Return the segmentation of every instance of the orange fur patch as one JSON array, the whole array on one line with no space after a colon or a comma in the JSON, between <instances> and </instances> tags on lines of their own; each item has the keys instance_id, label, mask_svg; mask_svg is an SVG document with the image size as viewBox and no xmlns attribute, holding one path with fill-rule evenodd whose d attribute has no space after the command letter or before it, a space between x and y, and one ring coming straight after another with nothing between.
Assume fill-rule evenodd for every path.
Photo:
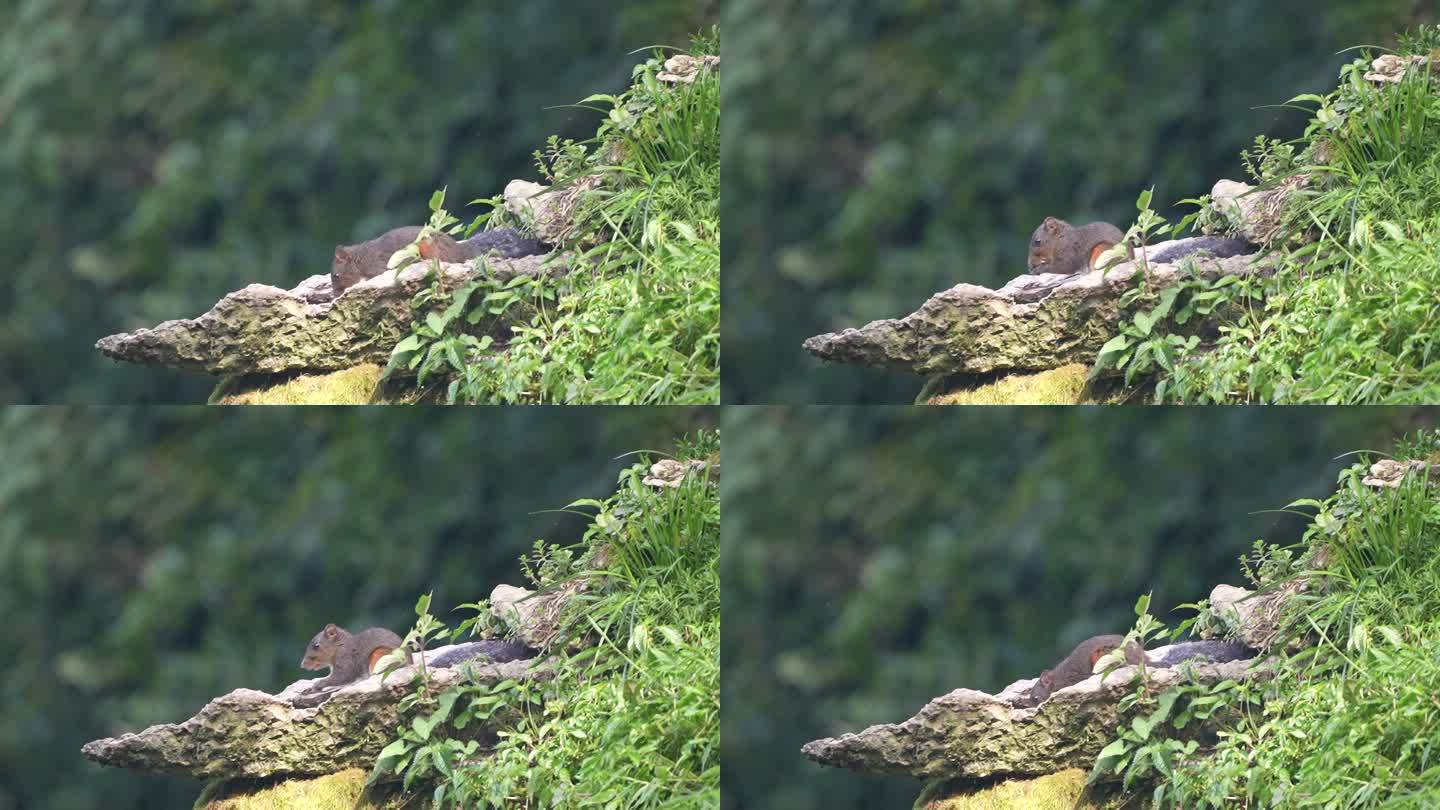
<instances>
[{"instance_id":1,"label":"orange fur patch","mask_svg":"<svg viewBox=\"0 0 1440 810\"><path fill-rule=\"evenodd\" d=\"M1113 247L1115 243L1101 242L1094 246L1090 255L1089 262L1090 269L1098 269L1098 262L1101 255L1106 251Z\"/></svg>"},{"instance_id":2,"label":"orange fur patch","mask_svg":"<svg viewBox=\"0 0 1440 810\"><path fill-rule=\"evenodd\" d=\"M369 660L369 671L373 673L379 660L391 652L393 648L379 647L371 652Z\"/></svg>"},{"instance_id":3,"label":"orange fur patch","mask_svg":"<svg viewBox=\"0 0 1440 810\"><path fill-rule=\"evenodd\" d=\"M1098 662L1100 658L1114 649L1113 647L1100 647L1093 651L1090 657L1090 661L1092 669Z\"/></svg>"}]
</instances>

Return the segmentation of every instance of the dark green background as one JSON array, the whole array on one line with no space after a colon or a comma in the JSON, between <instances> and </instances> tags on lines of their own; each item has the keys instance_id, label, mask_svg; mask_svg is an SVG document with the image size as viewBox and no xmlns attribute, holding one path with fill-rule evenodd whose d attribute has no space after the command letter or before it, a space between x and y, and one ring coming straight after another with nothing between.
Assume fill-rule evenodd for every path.
<instances>
[{"instance_id":1,"label":"dark green background","mask_svg":"<svg viewBox=\"0 0 1440 810\"><path fill-rule=\"evenodd\" d=\"M1172 606L1205 598L1217 582L1245 585L1236 559L1258 538L1284 543L1299 539L1301 519L1271 512L1298 498L1329 495L1348 450L1389 449L1395 436L1436 419L1436 409L1235 408L1207 409L828 407L725 408L726 472L722 491L723 675L722 693L723 799L724 808L908 808L922 788L918 781L820 767L800 756L805 741L909 718L931 698L962 686L993 692L1056 662L1082 638L1129 629L1137 596L1152 591L1156 614L1172 623L1187 614L1167 614Z\"/></svg>"},{"instance_id":2,"label":"dark green background","mask_svg":"<svg viewBox=\"0 0 1440 810\"><path fill-rule=\"evenodd\" d=\"M80 757L86 740L187 719L210 698L242 686L274 692L307 674L298 665L306 641L329 620L353 629L378 624L403 632L413 624L416 597L433 589L436 615L453 626L470 614L449 613L454 605L487 597L496 583L526 584L516 560L538 538L565 544L578 541L586 522L575 515L554 513L575 499L608 497L631 450L672 450L676 437L717 419L715 410L698 408L268 409L8 407L0 410L0 641L7 663L0 684L0 808L34 810L187 807L199 792L199 782L102 768Z\"/></svg>"},{"instance_id":3,"label":"dark green background","mask_svg":"<svg viewBox=\"0 0 1440 810\"><path fill-rule=\"evenodd\" d=\"M1416 22L1438 23L1433 2L1390 0L1158 3L1141 0L994 0L990 2L830 0L727 0L724 16L728 40L723 88L724 402L909 403L920 390L920 377L820 363L799 348L806 336L910 313L935 292L963 281L995 286L1023 272L1027 237L1047 214L1078 222L1104 219L1128 226L1139 191L1155 186L1155 204L1175 222L1171 202L1206 194L1218 178L1246 179L1237 153L1261 133L1292 138L1304 130L1305 114L1272 108L1299 93L1330 91L1349 46L1392 43L1394 33Z\"/></svg>"},{"instance_id":4,"label":"dark green background","mask_svg":"<svg viewBox=\"0 0 1440 810\"><path fill-rule=\"evenodd\" d=\"M499 193L511 178L538 179L530 156L552 134L581 139L595 135L597 114L566 107L593 93L617 93L629 84L630 69L656 45L686 46L689 35L717 19L716 0L629 0L620 3L496 2L269 0L236 3L220 0L9 0L0 17L0 402L100 403L203 401L214 379L113 364L92 348L99 336L204 313L222 294L256 281L288 288L311 274L327 272L334 247L425 219L431 191L448 185L450 208Z\"/></svg>"}]
</instances>

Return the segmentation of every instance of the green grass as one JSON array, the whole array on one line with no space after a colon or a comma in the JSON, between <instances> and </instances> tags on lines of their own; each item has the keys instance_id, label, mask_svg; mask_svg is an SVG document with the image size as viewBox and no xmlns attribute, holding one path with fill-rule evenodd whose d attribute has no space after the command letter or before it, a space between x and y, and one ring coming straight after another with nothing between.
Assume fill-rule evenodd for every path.
<instances>
[{"instance_id":1,"label":"green grass","mask_svg":"<svg viewBox=\"0 0 1440 810\"><path fill-rule=\"evenodd\" d=\"M1440 503L1436 489L1412 475L1400 489L1372 491L1360 484L1368 459L1342 472L1339 490L1327 500L1298 502L1290 507L1314 511L1313 522L1299 546L1284 548L1259 544L1246 567L1260 589L1280 588L1302 577L1310 584L1287 615L1282 642L1275 649L1302 649L1281 657L1275 677L1265 684L1214 692L1214 700L1228 703L1233 712L1212 753L1177 766L1163 784L1167 807L1217 807L1420 808L1440 802L1440 624L1440 556L1435 555L1435 538L1440 535ZM1435 458L1440 448L1440 432L1431 431L1399 443L1398 458Z\"/></svg>"},{"instance_id":2,"label":"green grass","mask_svg":"<svg viewBox=\"0 0 1440 810\"><path fill-rule=\"evenodd\" d=\"M640 483L650 464L644 460L621 473L618 490L609 500L576 502L565 508L591 514L592 523L577 548L557 548L540 542L525 567L540 590L567 589L583 579L588 586L571 600L551 651L557 676L543 685L468 686L415 700L415 721L377 762L377 770L402 772L407 789L433 796L444 807L520 807L713 808L719 805L720 582L718 486L699 475L690 475L678 490L654 490ZM480 752L464 729L472 720L506 712L513 719L491 752ZM708 433L682 446L677 457L719 459L719 434ZM482 617L488 609L481 603L470 606ZM411 731L415 726L428 727L424 736ZM462 624L458 633L486 621Z\"/></svg>"},{"instance_id":3,"label":"green grass","mask_svg":"<svg viewBox=\"0 0 1440 810\"><path fill-rule=\"evenodd\" d=\"M454 402L655 404L711 404L719 402L720 144L720 82L718 72L706 69L692 84L667 85L654 78L666 56L660 53L636 68L633 86L621 96L594 95L583 102L608 113L595 138L582 144L552 140L536 161L554 188L565 188L597 172L606 178L600 188L585 192L576 217L574 238L559 248L573 252L575 270L565 278L524 281L504 286L481 282L456 293L468 299L447 319L426 323L425 311L442 309L452 298L427 292L414 333L398 346L395 360L420 369L419 384L444 392L441 398ZM495 313L518 302L524 314L500 353L464 333L465 314ZM693 55L719 54L719 31L693 40ZM503 221L504 211L480 216L472 228L482 220Z\"/></svg>"},{"instance_id":4,"label":"green grass","mask_svg":"<svg viewBox=\"0 0 1440 810\"><path fill-rule=\"evenodd\" d=\"M1173 370L1156 370L1163 400L1185 403L1433 403L1440 398L1440 246L1440 81L1413 70L1401 84L1376 86L1362 79L1374 54L1364 53L1342 71L1340 87L1326 96L1306 95L1290 101L1315 113L1303 137L1283 144L1261 138L1245 159L1262 188L1304 177L1308 180L1287 207L1278 239L1280 263L1277 275L1263 285L1263 304L1246 307L1224 325L1215 346L1185 353ZM1440 48L1440 28L1426 27L1400 38L1400 54L1425 54Z\"/></svg>"}]
</instances>

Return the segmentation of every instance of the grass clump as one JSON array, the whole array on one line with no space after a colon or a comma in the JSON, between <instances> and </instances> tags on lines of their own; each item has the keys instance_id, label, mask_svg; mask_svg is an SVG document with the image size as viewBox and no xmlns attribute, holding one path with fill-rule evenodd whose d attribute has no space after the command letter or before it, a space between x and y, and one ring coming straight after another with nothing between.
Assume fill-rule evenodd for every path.
<instances>
[{"instance_id":1,"label":"grass clump","mask_svg":"<svg viewBox=\"0 0 1440 810\"><path fill-rule=\"evenodd\" d=\"M927 405L1071 405L1086 402L1087 369L1084 365L1073 364L1032 374L1012 374L974 388L957 388L922 399Z\"/></svg>"},{"instance_id":2,"label":"grass clump","mask_svg":"<svg viewBox=\"0 0 1440 810\"><path fill-rule=\"evenodd\" d=\"M377 796L378 791L366 789L367 773L361 769L352 769L318 777L290 779L272 784L252 784L242 781L226 783L212 783L195 803L196 810L403 810L409 807L420 807L420 803L397 797Z\"/></svg>"},{"instance_id":3,"label":"grass clump","mask_svg":"<svg viewBox=\"0 0 1440 810\"><path fill-rule=\"evenodd\" d=\"M1433 69L1411 68L1397 84L1377 84L1364 78L1374 55L1366 51L1342 69L1339 87L1327 95L1304 94L1288 102L1314 113L1303 136L1284 143L1260 137L1243 158L1260 188L1293 187L1279 230L1268 243L1278 272L1260 283L1257 298L1227 315L1212 345L1181 344L1151 373L1157 401L1189 403L1424 403L1440 401L1440 279L1440 78ZM1435 56L1440 50L1440 27L1424 26L1399 38L1400 56ZM1201 221L1221 216L1207 210Z\"/></svg>"},{"instance_id":4,"label":"grass clump","mask_svg":"<svg viewBox=\"0 0 1440 810\"><path fill-rule=\"evenodd\" d=\"M1113 810L1125 806L1121 799L1102 790L1086 787L1086 773L1078 768L1030 779L1014 779L992 784L977 785L962 781L936 781L929 783L914 805L914 810Z\"/></svg>"},{"instance_id":5,"label":"grass clump","mask_svg":"<svg viewBox=\"0 0 1440 810\"><path fill-rule=\"evenodd\" d=\"M374 775L400 774L408 790L422 787L440 807L559 807L694 808L719 806L720 611L718 487L705 474L690 473L678 489L654 489L641 483L650 466L644 458L621 474L617 493L603 501L578 501L565 508L587 511L592 521L579 546L564 549L539 542L524 566L539 591L575 591L547 653L556 675L545 683L466 684L436 696L418 692L412 703L416 718L380 756ZM473 721L502 714L513 720L490 751L482 751L464 729ZM718 460L719 434L705 433L682 447L679 458ZM466 606L477 613L452 634L457 638L484 625L489 608L483 602Z\"/></svg>"},{"instance_id":6,"label":"grass clump","mask_svg":"<svg viewBox=\"0 0 1440 810\"><path fill-rule=\"evenodd\" d=\"M581 143L552 139L536 157L541 172L555 190L569 189L579 196L573 225L560 249L571 253L572 272L563 278L520 278L505 284L481 280L450 294L437 286L416 299L422 313L412 334L395 347L391 365L417 370L419 384L439 386L448 402L664 404L706 404L719 402L720 142L720 82L717 69L703 69L692 83L670 85L657 80L665 55L659 52L635 69L633 85L620 96L593 95L580 103L608 113L594 139ZM516 322L504 338L477 337L466 332L480 320L508 313ZM533 226L498 208L468 225L471 232L482 223ZM692 41L693 55L719 55L718 30ZM431 226L458 231L463 229L443 211L437 211ZM499 199L476 201L496 206Z\"/></svg>"},{"instance_id":7,"label":"grass clump","mask_svg":"<svg viewBox=\"0 0 1440 810\"><path fill-rule=\"evenodd\" d=\"M209 404L228 405L323 405L380 404L384 402L382 391L382 368L374 363L361 365L325 374L302 374L277 383L270 377L260 377L255 385L247 385L245 379L228 378L219 385Z\"/></svg>"},{"instance_id":8,"label":"grass clump","mask_svg":"<svg viewBox=\"0 0 1440 810\"><path fill-rule=\"evenodd\" d=\"M1314 514L1302 542L1288 548L1257 542L1253 556L1242 562L1260 592L1294 591L1271 650L1276 655L1273 677L1243 684L1189 685L1157 702L1224 717L1217 737L1199 753L1154 714L1137 716L1132 727L1148 732L1142 750L1184 753L1146 765L1157 805L1167 807L1432 807L1440 800L1440 605L1440 561L1433 542L1440 532L1440 492L1420 473L1409 474L1398 489L1374 489L1361 484L1369 459L1342 471L1337 492L1325 501L1305 500L1289 505ZM1434 459L1440 448L1440 432L1429 431L1399 443L1396 454L1399 459ZM1100 757L1121 770L1133 769L1145 756L1140 747L1111 745ZM1198 622L1213 620L1202 604Z\"/></svg>"}]
</instances>

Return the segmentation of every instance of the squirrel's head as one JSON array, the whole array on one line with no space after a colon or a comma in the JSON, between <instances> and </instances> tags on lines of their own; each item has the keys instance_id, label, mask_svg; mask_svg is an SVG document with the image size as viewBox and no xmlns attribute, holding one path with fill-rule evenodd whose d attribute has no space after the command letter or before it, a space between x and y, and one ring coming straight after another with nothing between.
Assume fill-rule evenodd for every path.
<instances>
[{"instance_id":1,"label":"squirrel's head","mask_svg":"<svg viewBox=\"0 0 1440 810\"><path fill-rule=\"evenodd\" d=\"M302 658L301 667L306 670L318 670L333 666L335 652L338 647L343 631L331 622L311 639Z\"/></svg>"},{"instance_id":2,"label":"squirrel's head","mask_svg":"<svg viewBox=\"0 0 1440 810\"><path fill-rule=\"evenodd\" d=\"M1043 671L1029 690L1028 697L1032 701L1029 705L1037 705L1047 699L1054 692L1054 679L1053 670L1048 669Z\"/></svg>"},{"instance_id":3,"label":"squirrel's head","mask_svg":"<svg viewBox=\"0 0 1440 810\"><path fill-rule=\"evenodd\" d=\"M1053 217L1048 217L1034 230L1029 245L1027 266L1030 273L1047 272L1048 266L1052 264L1062 235L1068 226L1065 222Z\"/></svg>"},{"instance_id":4,"label":"squirrel's head","mask_svg":"<svg viewBox=\"0 0 1440 810\"><path fill-rule=\"evenodd\" d=\"M337 295L359 280L353 268L354 260L354 251L348 246L337 246L332 263L331 277L333 290Z\"/></svg>"}]
</instances>

